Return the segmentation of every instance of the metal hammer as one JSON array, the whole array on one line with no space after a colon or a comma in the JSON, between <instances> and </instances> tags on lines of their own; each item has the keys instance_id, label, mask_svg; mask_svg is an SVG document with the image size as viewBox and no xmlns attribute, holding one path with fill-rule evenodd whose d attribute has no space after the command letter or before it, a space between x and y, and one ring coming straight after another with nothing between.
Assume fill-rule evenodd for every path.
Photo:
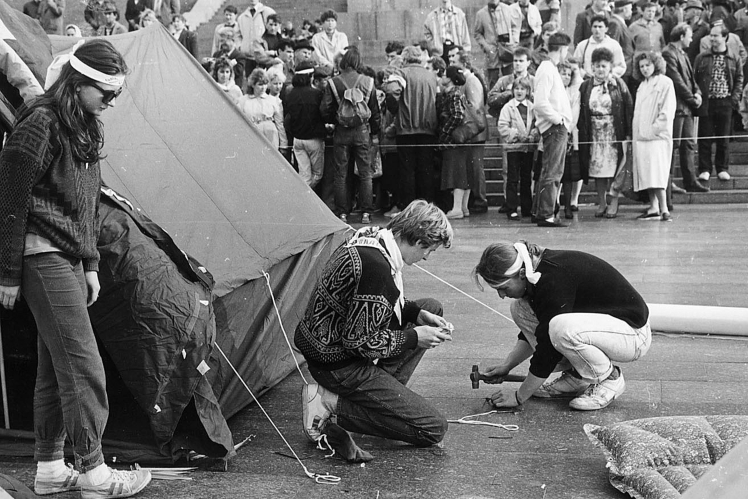
<instances>
[{"instance_id":1,"label":"metal hammer","mask_svg":"<svg viewBox=\"0 0 748 499\"><path fill-rule=\"evenodd\" d=\"M472 389L478 389L480 381L492 380L495 378L488 377L483 374L479 373L478 365L473 365L470 377L472 384ZM503 377L499 383L508 382L523 382L527 377L520 375L516 375L508 374Z\"/></svg>"}]
</instances>

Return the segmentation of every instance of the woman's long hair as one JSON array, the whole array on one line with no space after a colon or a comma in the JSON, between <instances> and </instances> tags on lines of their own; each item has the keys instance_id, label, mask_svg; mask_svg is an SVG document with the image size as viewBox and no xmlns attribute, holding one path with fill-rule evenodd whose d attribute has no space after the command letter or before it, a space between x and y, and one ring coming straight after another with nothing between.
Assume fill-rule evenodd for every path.
<instances>
[{"instance_id":1,"label":"woman's long hair","mask_svg":"<svg viewBox=\"0 0 748 499\"><path fill-rule=\"evenodd\" d=\"M47 91L29 104L19 110L18 121L22 121L36 109L42 106L51 109L56 115L69 139L72 154L79 162L94 163L104 158L100 155L104 140L102 124L98 118L86 112L81 105L77 91L80 86L90 84L93 80L77 72L68 62L63 67L58 78ZM126 74L128 69L122 55L106 40L98 38L87 41L76 50L75 56L85 64L107 75Z\"/></svg>"}]
</instances>

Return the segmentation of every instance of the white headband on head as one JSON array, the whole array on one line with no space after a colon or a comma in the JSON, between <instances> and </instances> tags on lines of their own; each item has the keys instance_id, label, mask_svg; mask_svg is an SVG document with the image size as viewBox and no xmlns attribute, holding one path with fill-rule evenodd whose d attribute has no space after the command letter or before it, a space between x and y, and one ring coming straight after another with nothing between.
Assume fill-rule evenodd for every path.
<instances>
[{"instance_id":1,"label":"white headband on head","mask_svg":"<svg viewBox=\"0 0 748 499\"><path fill-rule=\"evenodd\" d=\"M513 245L518 253L517 258L512 266L505 272L505 276L509 279L518 273L524 265L527 280L533 284L537 284L537 283L541 277L541 273L535 271L533 267L532 261L527 247L524 243L518 242Z\"/></svg>"},{"instance_id":2,"label":"white headband on head","mask_svg":"<svg viewBox=\"0 0 748 499\"><path fill-rule=\"evenodd\" d=\"M75 44L69 53L56 56L50 65L47 70L44 89L48 90L52 85L58 79L65 64L69 62L73 68L79 73L95 81L109 85L120 86L124 84L125 79L124 75L108 75L97 70L89 66L73 55L75 52L86 40L81 40Z\"/></svg>"},{"instance_id":3,"label":"white headband on head","mask_svg":"<svg viewBox=\"0 0 748 499\"><path fill-rule=\"evenodd\" d=\"M307 74L311 74L314 72L315 68L307 68L307 69L295 71L295 74L300 74L302 75Z\"/></svg>"}]
</instances>

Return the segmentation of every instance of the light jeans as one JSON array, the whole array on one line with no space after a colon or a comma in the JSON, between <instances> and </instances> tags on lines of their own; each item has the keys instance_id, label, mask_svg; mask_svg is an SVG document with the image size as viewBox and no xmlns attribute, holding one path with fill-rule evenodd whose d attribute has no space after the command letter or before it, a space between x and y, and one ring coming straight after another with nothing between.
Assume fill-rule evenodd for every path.
<instances>
[{"instance_id":1,"label":"light jeans","mask_svg":"<svg viewBox=\"0 0 748 499\"><path fill-rule=\"evenodd\" d=\"M309 187L314 188L322 178L324 170L324 141L322 138L312 139L302 139L294 138L293 149L297 162L300 176Z\"/></svg>"},{"instance_id":2,"label":"light jeans","mask_svg":"<svg viewBox=\"0 0 748 499\"><path fill-rule=\"evenodd\" d=\"M86 306L88 290L81 261L59 252L50 252L24 257L21 291L35 317L38 333L38 362L34 401L35 461L50 461L62 459L66 437L71 441L78 471L84 473L103 463L101 440L108 417L108 405L105 373Z\"/></svg>"},{"instance_id":3,"label":"light jeans","mask_svg":"<svg viewBox=\"0 0 748 499\"><path fill-rule=\"evenodd\" d=\"M568 313L555 316L549 323L549 335L554 348L563 355L566 361L560 362L556 370L566 370L570 364L582 378L591 383L598 383L606 379L611 373L613 369L612 361L619 362L632 362L646 354L651 344L651 331L649 322L639 329L633 328L623 321L607 314L583 313ZM510 308L513 319L534 350L537 344L535 332L539 322L528 301L523 299L513 301Z\"/></svg>"}]
</instances>

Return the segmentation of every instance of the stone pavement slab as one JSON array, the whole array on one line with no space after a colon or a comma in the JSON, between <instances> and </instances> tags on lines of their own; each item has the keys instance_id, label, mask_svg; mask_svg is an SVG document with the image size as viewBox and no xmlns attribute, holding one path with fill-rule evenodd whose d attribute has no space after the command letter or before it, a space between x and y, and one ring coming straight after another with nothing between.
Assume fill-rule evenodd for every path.
<instances>
[{"instance_id":1,"label":"stone pavement slab","mask_svg":"<svg viewBox=\"0 0 748 499\"><path fill-rule=\"evenodd\" d=\"M148 498L389 498L598 499L627 497L609 485L604 456L590 444L581 427L586 423L604 425L637 418L681 415L748 414L748 342L742 338L655 335L650 352L637 362L622 365L628 390L608 408L595 412L572 411L564 400L529 400L521 412L493 414L480 418L489 422L519 426L518 432L487 426L451 425L442 448L421 449L368 436L357 437L357 442L376 457L364 466L350 465L335 458L327 459L302 435L300 397L302 379L296 372L262 397L261 402L311 472L329 472L343 478L339 485L320 485L307 478L296 461L282 455L290 453L256 405L246 408L229 422L237 442L251 434L256 437L238 453L227 472L197 471L191 481L156 481L137 497ZM446 316L455 326L453 341L427 353L413 377L411 387L431 400L449 419L490 410L484 401L494 388L485 384L473 391L468 378L472 364L491 365L516 343L517 328L509 321L509 302L500 300L494 291L479 292L469 276L484 247L492 241L525 239L548 247L588 251L609 261L634 283L648 302L703 305L748 306L748 253L745 249L746 205L676 206L674 223L635 222L636 207L624 206L617 220L593 219L593 207L584 207L569 229L541 229L526 223L509 222L495 212L454 222L456 241L450 250L441 249L420 265L491 308L494 312L416 268L405 269L406 294L410 297L432 296L443 302ZM35 466L30 459L0 458L0 469L32 485ZM516 370L526 374L527 363Z\"/></svg>"}]
</instances>

